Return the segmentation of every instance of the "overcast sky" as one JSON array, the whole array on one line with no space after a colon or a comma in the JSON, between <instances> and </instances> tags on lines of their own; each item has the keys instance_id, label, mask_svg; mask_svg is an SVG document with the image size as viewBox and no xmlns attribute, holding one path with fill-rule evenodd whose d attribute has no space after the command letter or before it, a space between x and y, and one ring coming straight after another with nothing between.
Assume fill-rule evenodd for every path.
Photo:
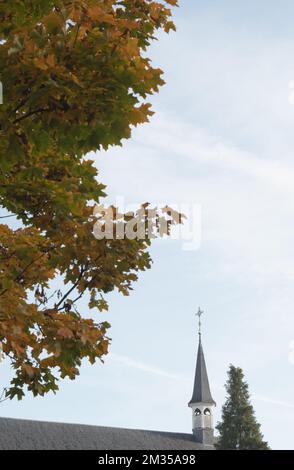
<instances>
[{"instance_id":1,"label":"overcast sky","mask_svg":"<svg viewBox=\"0 0 294 470\"><path fill-rule=\"evenodd\" d=\"M213 397L217 401L216 417L218 421L225 395L223 389L229 363L242 367L250 387L257 416L266 439L274 449L293 448L294 400L294 242L294 106L289 103L289 82L294 79L294 4L292 0L222 0L181 0L181 8L175 13L178 33L160 37L150 52L155 64L164 68L167 84L153 101L156 114L149 124L135 130L131 141L118 148L96 156L101 178L108 186L109 201L124 196L127 204L146 202L166 202L186 207L193 220L193 207L202 208L201 243L198 250L185 250L181 240L156 241L151 249L154 262L152 270L142 274L129 299L116 294L109 295L110 312L100 316L111 321L112 347L104 365L84 366L78 379L61 383L59 394L41 399L27 397L21 402L6 402L0 405L2 416L183 432L191 432L191 413L187 406L192 393L197 343L195 313L200 305L205 311L203 322L203 343ZM9 375L8 366L2 365L5 383Z\"/></svg>"}]
</instances>

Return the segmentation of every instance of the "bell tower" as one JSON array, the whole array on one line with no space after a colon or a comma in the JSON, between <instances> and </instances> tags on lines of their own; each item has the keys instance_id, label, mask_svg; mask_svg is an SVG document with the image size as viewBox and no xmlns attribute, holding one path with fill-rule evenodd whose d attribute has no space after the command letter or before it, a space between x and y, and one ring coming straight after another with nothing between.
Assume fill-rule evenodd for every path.
<instances>
[{"instance_id":1,"label":"bell tower","mask_svg":"<svg viewBox=\"0 0 294 470\"><path fill-rule=\"evenodd\" d=\"M196 441L205 445L214 445L214 435L213 414L213 410L216 404L211 395L205 360L204 355L201 338L201 318L203 311L199 308L197 313L198 319L198 334L199 338L195 377L192 397L188 405L192 411L192 431Z\"/></svg>"}]
</instances>

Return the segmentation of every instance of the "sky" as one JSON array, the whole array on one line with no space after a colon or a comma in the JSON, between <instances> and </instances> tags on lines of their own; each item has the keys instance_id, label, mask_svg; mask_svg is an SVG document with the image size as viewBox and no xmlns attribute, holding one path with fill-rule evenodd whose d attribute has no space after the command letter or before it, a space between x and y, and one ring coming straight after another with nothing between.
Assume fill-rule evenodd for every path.
<instances>
[{"instance_id":1,"label":"sky","mask_svg":"<svg viewBox=\"0 0 294 470\"><path fill-rule=\"evenodd\" d=\"M177 33L162 35L149 51L154 63L165 71L166 85L152 101L156 113L149 123L134 130L132 138L122 146L94 155L101 179L107 186L108 202L123 201L127 206L148 201L155 204L167 203L186 210L190 230L196 240L194 245L180 239L154 241L151 252L154 263L151 270L141 274L132 294L127 298L115 293L108 296L110 311L99 318L110 320L112 344L105 363L92 366L85 363L77 381L61 381L59 394L36 399L28 396L20 402L5 402L0 405L0 416L191 433L191 411L187 405L192 393L197 347L196 313L200 305L203 310L203 344L212 393L216 402L215 421L219 420L225 397L224 385L229 364L242 367L252 396L252 401L265 438L273 449L293 449L294 397L294 243L294 106L291 96L291 83L294 79L294 3L290 0L204 1L182 0L175 14ZM3 385L7 384L10 374L8 363L1 365Z\"/></svg>"}]
</instances>

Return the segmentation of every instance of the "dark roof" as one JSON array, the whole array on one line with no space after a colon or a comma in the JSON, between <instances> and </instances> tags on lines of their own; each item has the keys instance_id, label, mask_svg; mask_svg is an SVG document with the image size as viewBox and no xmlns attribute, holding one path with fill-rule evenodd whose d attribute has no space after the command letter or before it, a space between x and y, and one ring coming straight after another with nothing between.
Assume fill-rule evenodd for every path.
<instances>
[{"instance_id":1,"label":"dark roof","mask_svg":"<svg viewBox=\"0 0 294 470\"><path fill-rule=\"evenodd\" d=\"M192 434L186 434L127 429L104 427L85 425L35 421L6 418L0 418L0 450L68 450L161 450L197 450L212 449L212 446L205 446L194 441Z\"/></svg>"},{"instance_id":2,"label":"dark roof","mask_svg":"<svg viewBox=\"0 0 294 470\"><path fill-rule=\"evenodd\" d=\"M202 344L200 338L198 349L196 368L193 392L192 397L189 404L196 403L215 404L211 394L207 372Z\"/></svg>"}]
</instances>

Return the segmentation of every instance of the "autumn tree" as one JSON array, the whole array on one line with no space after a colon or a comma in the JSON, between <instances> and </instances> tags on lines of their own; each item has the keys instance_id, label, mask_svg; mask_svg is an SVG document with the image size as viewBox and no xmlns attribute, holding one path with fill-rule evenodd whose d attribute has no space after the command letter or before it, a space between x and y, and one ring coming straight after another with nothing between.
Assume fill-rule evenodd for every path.
<instances>
[{"instance_id":1,"label":"autumn tree","mask_svg":"<svg viewBox=\"0 0 294 470\"><path fill-rule=\"evenodd\" d=\"M269 449L267 442L264 441L260 429L260 424L257 422L253 408L250 402L250 398L248 386L244 379L244 375L242 369L230 365L228 373L228 380L225 386L228 395L225 403L222 409L222 420L216 427L220 434L217 445L217 449L230 450L265 450Z\"/></svg>"},{"instance_id":2,"label":"autumn tree","mask_svg":"<svg viewBox=\"0 0 294 470\"><path fill-rule=\"evenodd\" d=\"M0 79L3 86L4 102L0 107L0 203L4 211L0 228L0 340L4 354L10 361L15 372L12 382L6 390L6 397L21 399L26 389L39 396L58 389L58 378L76 378L83 357L93 363L107 353L109 344L108 323L88 318L78 308L77 300L88 294L90 309L107 310L107 303L103 295L116 289L124 295L128 294L139 272L148 269L151 264L148 248L152 237L141 239L114 238L97 240L93 235L93 208L95 203L101 204L105 195L105 187L98 177L94 162L87 158L87 153L121 144L122 140L130 137L132 127L148 121L152 111L147 98L163 85L162 71L154 67L145 52L159 29L168 32L174 28L169 7L177 4L177 0L54 0L15 0L0 3ZM175 219L174 215L166 208L167 232ZM51 281L58 276L61 288L52 292ZM18 229L9 223L14 216L21 225ZM124 214L123 220L126 225L131 215ZM113 208L113 221L115 225L117 208ZM155 223L152 236L156 235L158 227ZM146 226L150 216L146 213Z\"/></svg>"}]
</instances>

